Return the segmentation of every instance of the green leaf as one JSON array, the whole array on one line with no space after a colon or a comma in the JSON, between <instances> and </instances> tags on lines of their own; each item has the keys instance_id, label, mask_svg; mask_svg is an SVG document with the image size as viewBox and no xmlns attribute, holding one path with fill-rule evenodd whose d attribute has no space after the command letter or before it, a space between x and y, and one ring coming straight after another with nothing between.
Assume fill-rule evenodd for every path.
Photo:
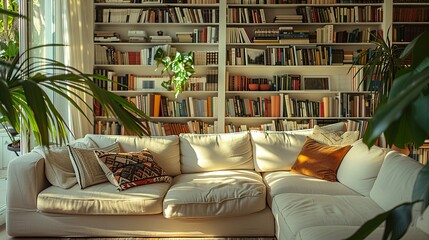
<instances>
[{"instance_id":1,"label":"green leaf","mask_svg":"<svg viewBox=\"0 0 429 240\"><path fill-rule=\"evenodd\" d=\"M44 102L43 91L37 84L31 81L22 81L22 85L25 95L27 99L27 103L31 110L35 120L35 125L31 127L35 130L41 135L35 135L37 141L46 146L49 145L50 141L48 131L49 128L47 112L47 108Z\"/></svg>"},{"instance_id":2,"label":"green leaf","mask_svg":"<svg viewBox=\"0 0 429 240\"><path fill-rule=\"evenodd\" d=\"M376 112L369 124L370 131L366 131L364 138L364 142L370 145L370 146L374 144L376 140L388 127L391 123L395 121L401 117L405 109L411 105L413 101L417 99L421 93L422 89L429 84L429 67L421 72L413 72L412 76L406 74L398 77L395 81L393 85L392 89L395 88L396 82L397 81L401 82L401 79L409 79L412 77L413 81L410 81L408 85L397 91L397 94L391 95L387 103L382 105L378 107Z\"/></svg>"},{"instance_id":3,"label":"green leaf","mask_svg":"<svg viewBox=\"0 0 429 240\"><path fill-rule=\"evenodd\" d=\"M406 59L412 52L413 64L413 65L417 65L420 64L423 59L429 56L429 45L427 44L429 41L429 31L426 31L421 34L411 41L407 46L402 53L400 57L402 59Z\"/></svg>"}]
</instances>

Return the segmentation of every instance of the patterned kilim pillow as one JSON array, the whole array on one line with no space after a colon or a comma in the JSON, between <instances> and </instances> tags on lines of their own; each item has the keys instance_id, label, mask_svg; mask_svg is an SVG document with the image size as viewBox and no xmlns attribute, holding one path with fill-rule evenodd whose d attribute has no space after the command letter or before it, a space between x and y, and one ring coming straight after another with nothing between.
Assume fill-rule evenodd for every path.
<instances>
[{"instance_id":1,"label":"patterned kilim pillow","mask_svg":"<svg viewBox=\"0 0 429 240\"><path fill-rule=\"evenodd\" d=\"M110 182L118 188L118 190L124 190L133 187L152 183L165 182L170 183L172 179L153 159L152 154L146 149L141 152L115 153L100 151L94 151L96 155L101 167L105 173Z\"/></svg>"}]
</instances>

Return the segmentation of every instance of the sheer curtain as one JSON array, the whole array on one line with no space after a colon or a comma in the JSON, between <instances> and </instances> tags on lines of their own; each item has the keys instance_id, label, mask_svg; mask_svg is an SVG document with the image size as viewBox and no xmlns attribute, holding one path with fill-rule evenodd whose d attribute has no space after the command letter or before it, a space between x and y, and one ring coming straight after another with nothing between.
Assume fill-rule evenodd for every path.
<instances>
[{"instance_id":1,"label":"sheer curtain","mask_svg":"<svg viewBox=\"0 0 429 240\"><path fill-rule=\"evenodd\" d=\"M45 48L32 52L33 56L41 56L55 59L75 68L85 73L91 73L93 68L92 32L93 24L93 18L92 1L86 0L32 0L29 9L30 10L29 35L29 48L43 44L49 44L54 43L67 45L65 47ZM51 97L58 110L68 122L71 132L70 137L80 138L86 134L91 133L93 128L90 122L62 97L52 94ZM78 92L79 96L92 106L92 98L83 92ZM89 119L92 119L92 114L90 109L88 109L84 103L77 101L85 112Z\"/></svg>"},{"instance_id":2,"label":"sheer curtain","mask_svg":"<svg viewBox=\"0 0 429 240\"><path fill-rule=\"evenodd\" d=\"M92 1L84 0L62 0L63 15L64 23L64 43L69 46L65 48L64 61L66 64L74 67L85 73L91 73L93 68L93 52L92 47L93 29L93 14ZM82 137L87 133L92 132L92 125L81 113L71 106L68 106L68 118L72 132L76 138ZM92 98L83 92L79 92L80 97L92 106ZM86 116L93 120L90 109L86 108L86 105L79 101L81 108L86 110Z\"/></svg>"}]
</instances>

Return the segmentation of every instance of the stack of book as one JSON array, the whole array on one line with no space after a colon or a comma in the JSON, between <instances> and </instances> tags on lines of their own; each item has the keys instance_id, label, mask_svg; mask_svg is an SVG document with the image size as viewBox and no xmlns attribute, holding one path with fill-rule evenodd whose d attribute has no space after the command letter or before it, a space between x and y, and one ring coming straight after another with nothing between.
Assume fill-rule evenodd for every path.
<instances>
[{"instance_id":1,"label":"stack of book","mask_svg":"<svg viewBox=\"0 0 429 240\"><path fill-rule=\"evenodd\" d=\"M293 15L281 14L283 15L278 15L274 17L274 23L302 23L303 16L301 15Z\"/></svg>"},{"instance_id":2,"label":"stack of book","mask_svg":"<svg viewBox=\"0 0 429 240\"><path fill-rule=\"evenodd\" d=\"M193 41L193 32L176 32L176 35L178 39L178 42L183 43L192 43Z\"/></svg>"},{"instance_id":3,"label":"stack of book","mask_svg":"<svg viewBox=\"0 0 429 240\"><path fill-rule=\"evenodd\" d=\"M149 39L150 37L150 42L161 43L171 43L172 41L172 37L170 36L150 36Z\"/></svg>"},{"instance_id":4,"label":"stack of book","mask_svg":"<svg viewBox=\"0 0 429 240\"><path fill-rule=\"evenodd\" d=\"M277 29L255 29L254 32L253 42L256 43L278 43L279 30Z\"/></svg>"},{"instance_id":5,"label":"stack of book","mask_svg":"<svg viewBox=\"0 0 429 240\"><path fill-rule=\"evenodd\" d=\"M291 27L280 27L279 30L279 43L284 44L306 44L310 43L309 36L309 31L308 29L304 30L295 30Z\"/></svg>"},{"instance_id":6,"label":"stack of book","mask_svg":"<svg viewBox=\"0 0 429 240\"><path fill-rule=\"evenodd\" d=\"M118 33L111 31L95 31L94 34L94 42L120 42L120 36Z\"/></svg>"}]
</instances>

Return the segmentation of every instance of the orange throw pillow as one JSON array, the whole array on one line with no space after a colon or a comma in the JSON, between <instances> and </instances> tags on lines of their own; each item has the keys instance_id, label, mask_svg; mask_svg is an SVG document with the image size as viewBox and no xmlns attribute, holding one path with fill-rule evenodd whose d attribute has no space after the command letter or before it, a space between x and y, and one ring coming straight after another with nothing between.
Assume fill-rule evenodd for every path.
<instances>
[{"instance_id":1,"label":"orange throw pillow","mask_svg":"<svg viewBox=\"0 0 429 240\"><path fill-rule=\"evenodd\" d=\"M336 174L341 162L351 147L350 145L339 147L322 144L308 137L307 138L303 147L290 171L296 173L330 181L336 181L337 179Z\"/></svg>"}]
</instances>

